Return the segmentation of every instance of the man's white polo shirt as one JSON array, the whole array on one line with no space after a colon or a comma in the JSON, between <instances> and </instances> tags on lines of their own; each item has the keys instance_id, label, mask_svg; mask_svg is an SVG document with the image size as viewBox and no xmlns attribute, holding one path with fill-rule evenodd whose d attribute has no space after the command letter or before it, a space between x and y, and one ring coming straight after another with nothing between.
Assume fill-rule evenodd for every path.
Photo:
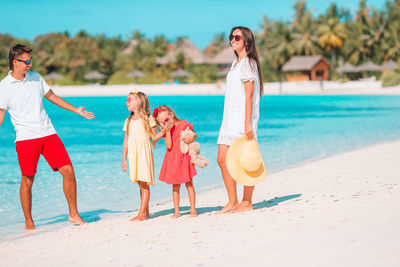
<instances>
[{"instance_id":1,"label":"man's white polo shirt","mask_svg":"<svg viewBox=\"0 0 400 267\"><path fill-rule=\"evenodd\" d=\"M16 132L16 141L35 139L51 135L56 133L51 121L46 112L43 105L43 98L51 88L49 86L39 73L33 71L29 71L26 76L23 82L20 81L12 77L10 73L0 82L0 109L5 109L10 113L11 120Z\"/></svg>"}]
</instances>

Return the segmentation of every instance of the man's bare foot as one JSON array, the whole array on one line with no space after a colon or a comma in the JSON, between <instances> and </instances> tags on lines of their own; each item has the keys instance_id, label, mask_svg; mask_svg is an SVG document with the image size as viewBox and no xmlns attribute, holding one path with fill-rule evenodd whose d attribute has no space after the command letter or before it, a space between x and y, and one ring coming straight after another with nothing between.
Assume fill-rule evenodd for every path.
<instances>
[{"instance_id":1,"label":"man's bare foot","mask_svg":"<svg viewBox=\"0 0 400 267\"><path fill-rule=\"evenodd\" d=\"M173 218L177 218L181 215L179 213L175 213L170 217Z\"/></svg>"},{"instance_id":2,"label":"man's bare foot","mask_svg":"<svg viewBox=\"0 0 400 267\"><path fill-rule=\"evenodd\" d=\"M247 202L241 202L238 206L230 211L230 213L234 213L239 212L249 211L253 210L253 207L251 203Z\"/></svg>"},{"instance_id":3,"label":"man's bare foot","mask_svg":"<svg viewBox=\"0 0 400 267\"><path fill-rule=\"evenodd\" d=\"M227 213L233 210L234 209L239 206L239 202L238 204L237 202L232 204L229 203L222 209L219 211L215 213L217 214L222 214Z\"/></svg>"},{"instance_id":4,"label":"man's bare foot","mask_svg":"<svg viewBox=\"0 0 400 267\"><path fill-rule=\"evenodd\" d=\"M81 226L85 224L86 224L86 222L82 220L82 218L78 215L74 215L76 216L70 216L68 217L68 221L72 223L79 224Z\"/></svg>"},{"instance_id":5,"label":"man's bare foot","mask_svg":"<svg viewBox=\"0 0 400 267\"><path fill-rule=\"evenodd\" d=\"M144 215L138 214L137 216L129 220L132 221L143 221L149 218L150 217L148 217Z\"/></svg>"},{"instance_id":6,"label":"man's bare foot","mask_svg":"<svg viewBox=\"0 0 400 267\"><path fill-rule=\"evenodd\" d=\"M31 230L35 229L34 223L32 222L25 222L25 229L27 230Z\"/></svg>"}]
</instances>

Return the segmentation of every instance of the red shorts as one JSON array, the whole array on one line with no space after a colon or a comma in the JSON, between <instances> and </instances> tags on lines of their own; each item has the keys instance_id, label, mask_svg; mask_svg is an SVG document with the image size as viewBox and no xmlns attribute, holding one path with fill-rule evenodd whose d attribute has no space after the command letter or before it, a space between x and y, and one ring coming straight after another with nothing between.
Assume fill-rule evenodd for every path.
<instances>
[{"instance_id":1,"label":"red shorts","mask_svg":"<svg viewBox=\"0 0 400 267\"><path fill-rule=\"evenodd\" d=\"M19 141L16 142L16 150L18 155L18 159L22 175L25 176L34 176L36 173L38 161L41 154L42 154L50 166L54 171L58 171L58 169L64 166L72 164L64 145L56 133L45 137L34 139Z\"/></svg>"}]
</instances>

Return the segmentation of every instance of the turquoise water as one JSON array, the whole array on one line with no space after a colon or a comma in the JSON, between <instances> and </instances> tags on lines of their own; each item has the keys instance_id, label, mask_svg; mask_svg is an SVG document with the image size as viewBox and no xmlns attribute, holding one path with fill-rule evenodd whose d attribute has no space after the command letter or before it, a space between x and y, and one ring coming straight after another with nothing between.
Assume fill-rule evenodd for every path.
<instances>
[{"instance_id":1,"label":"turquoise water","mask_svg":"<svg viewBox=\"0 0 400 267\"><path fill-rule=\"evenodd\" d=\"M389 140L400 139L400 97L394 96L264 96L261 101L259 128L258 133L260 146L267 168L272 172L290 165ZM45 106L59 135L66 146L74 165L78 183L78 203L81 214L87 221L95 221L111 214L134 211L139 206L139 192L136 184L131 183L126 173L122 172L121 167L123 133L122 129L124 120L129 114L125 106L125 97L65 98L75 106L85 106L96 115L96 119L89 121L77 115L61 109L45 100ZM196 191L205 191L224 186L216 162L217 148L216 143L223 110L223 96L172 96L170 97L150 97L150 103L153 108L161 104L167 104L173 107L180 118L187 120L194 125L201 147L201 153L209 159L211 164L205 169L198 169L198 176L194 179ZM20 173L14 143L15 133L8 115L0 129L0 238L10 235L23 232L24 222L19 200ZM33 189L33 215L36 225L40 229L56 228L66 223L67 207L62 188L62 180L60 175L51 171L45 160L41 157ZM167 199L171 196L171 187L157 180L156 186L151 187L151 201ZM159 143L155 152L156 176L158 175L165 151L163 143ZM181 194L186 195L185 189Z\"/></svg>"}]
</instances>

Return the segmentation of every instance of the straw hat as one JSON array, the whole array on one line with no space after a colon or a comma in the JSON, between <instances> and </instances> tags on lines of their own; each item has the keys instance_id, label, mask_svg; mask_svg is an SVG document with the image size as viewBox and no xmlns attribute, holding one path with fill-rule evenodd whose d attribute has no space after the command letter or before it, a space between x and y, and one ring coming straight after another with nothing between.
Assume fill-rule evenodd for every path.
<instances>
[{"instance_id":1,"label":"straw hat","mask_svg":"<svg viewBox=\"0 0 400 267\"><path fill-rule=\"evenodd\" d=\"M257 143L255 139L249 140L244 136L235 140L228 150L226 158L226 162L228 170L234 180L240 184L247 186L253 186L265 180L267 173L267 171L263 160Z\"/></svg>"}]
</instances>

